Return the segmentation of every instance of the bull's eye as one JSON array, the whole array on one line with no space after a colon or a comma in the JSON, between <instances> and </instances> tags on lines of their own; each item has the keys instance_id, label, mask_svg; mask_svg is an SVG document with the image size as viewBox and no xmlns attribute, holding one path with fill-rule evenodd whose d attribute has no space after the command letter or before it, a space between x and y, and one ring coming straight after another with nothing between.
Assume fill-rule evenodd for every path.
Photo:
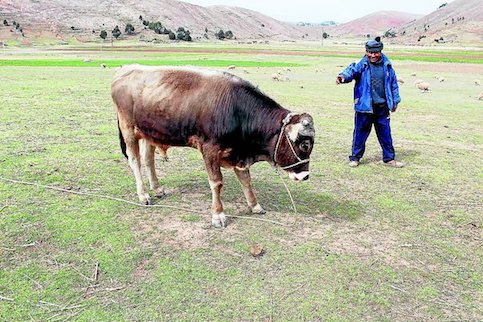
<instances>
[{"instance_id":1,"label":"bull's eye","mask_svg":"<svg viewBox=\"0 0 483 322\"><path fill-rule=\"evenodd\" d=\"M302 141L299 145L299 149L303 152L308 152L310 148L310 142L309 140L306 140Z\"/></svg>"}]
</instances>

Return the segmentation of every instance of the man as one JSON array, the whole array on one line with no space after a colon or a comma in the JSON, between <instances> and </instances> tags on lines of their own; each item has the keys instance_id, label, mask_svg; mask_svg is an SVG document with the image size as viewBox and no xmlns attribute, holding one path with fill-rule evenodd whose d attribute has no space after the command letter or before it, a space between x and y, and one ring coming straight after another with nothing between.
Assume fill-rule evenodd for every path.
<instances>
[{"instance_id":1,"label":"man","mask_svg":"<svg viewBox=\"0 0 483 322\"><path fill-rule=\"evenodd\" d=\"M374 40L370 40L365 44L366 54L357 64L353 63L338 75L336 79L336 84L349 83L355 79L354 94L354 103L355 113L352 152L350 159L349 166L354 167L358 166L365 150L365 144L374 123L377 136L382 149L383 164L398 168L404 167L403 163L399 162L395 160L395 152L392 140L390 124L390 112L396 112L398 105L401 100L396 75L391 63L387 57L382 53L383 44L378 36Z\"/></svg>"}]
</instances>

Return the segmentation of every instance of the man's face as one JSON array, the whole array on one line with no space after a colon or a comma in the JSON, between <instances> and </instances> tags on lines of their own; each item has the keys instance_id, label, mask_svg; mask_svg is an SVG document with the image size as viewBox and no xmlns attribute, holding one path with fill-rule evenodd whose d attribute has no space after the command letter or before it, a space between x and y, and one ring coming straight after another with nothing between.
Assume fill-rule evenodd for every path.
<instances>
[{"instance_id":1,"label":"man's face","mask_svg":"<svg viewBox=\"0 0 483 322\"><path fill-rule=\"evenodd\" d=\"M366 55L372 64L373 63L377 62L380 58L381 56L381 52L372 52L366 51Z\"/></svg>"}]
</instances>

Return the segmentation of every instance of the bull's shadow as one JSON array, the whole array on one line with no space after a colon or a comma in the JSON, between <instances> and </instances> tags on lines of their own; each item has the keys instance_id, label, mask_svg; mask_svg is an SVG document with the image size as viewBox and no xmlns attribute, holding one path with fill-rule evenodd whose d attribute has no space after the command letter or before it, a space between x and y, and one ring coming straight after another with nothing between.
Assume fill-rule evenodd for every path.
<instances>
[{"instance_id":1,"label":"bull's shadow","mask_svg":"<svg viewBox=\"0 0 483 322\"><path fill-rule=\"evenodd\" d=\"M309 217L324 217L333 220L345 220L354 221L366 214L364 207L360 204L351 200L338 199L332 196L330 192L318 191L317 184L310 181L294 182L283 174L281 179L269 166L251 170L252 182L256 196L260 204L268 212L287 213L294 214L293 206L288 193L281 180L288 186L296 207L298 216ZM160 176L160 182L171 192L161 200L155 200L156 204L175 202L181 203L186 207L210 213L211 205L211 191L209 187L207 174L203 170L201 166L192 171L176 170L167 170L164 175ZM240 184L232 170L223 169L224 183L222 194L222 198L227 215L247 215L249 211Z\"/></svg>"}]
</instances>

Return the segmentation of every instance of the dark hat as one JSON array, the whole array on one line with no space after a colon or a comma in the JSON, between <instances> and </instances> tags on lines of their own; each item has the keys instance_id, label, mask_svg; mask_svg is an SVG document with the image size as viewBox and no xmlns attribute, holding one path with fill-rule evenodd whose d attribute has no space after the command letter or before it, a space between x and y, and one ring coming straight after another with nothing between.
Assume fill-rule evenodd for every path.
<instances>
[{"instance_id":1,"label":"dark hat","mask_svg":"<svg viewBox=\"0 0 483 322\"><path fill-rule=\"evenodd\" d=\"M383 48L383 44L380 40L380 37L377 37L373 40L371 40L367 41L365 46L366 50L367 51L373 53L377 52L381 52Z\"/></svg>"}]
</instances>

